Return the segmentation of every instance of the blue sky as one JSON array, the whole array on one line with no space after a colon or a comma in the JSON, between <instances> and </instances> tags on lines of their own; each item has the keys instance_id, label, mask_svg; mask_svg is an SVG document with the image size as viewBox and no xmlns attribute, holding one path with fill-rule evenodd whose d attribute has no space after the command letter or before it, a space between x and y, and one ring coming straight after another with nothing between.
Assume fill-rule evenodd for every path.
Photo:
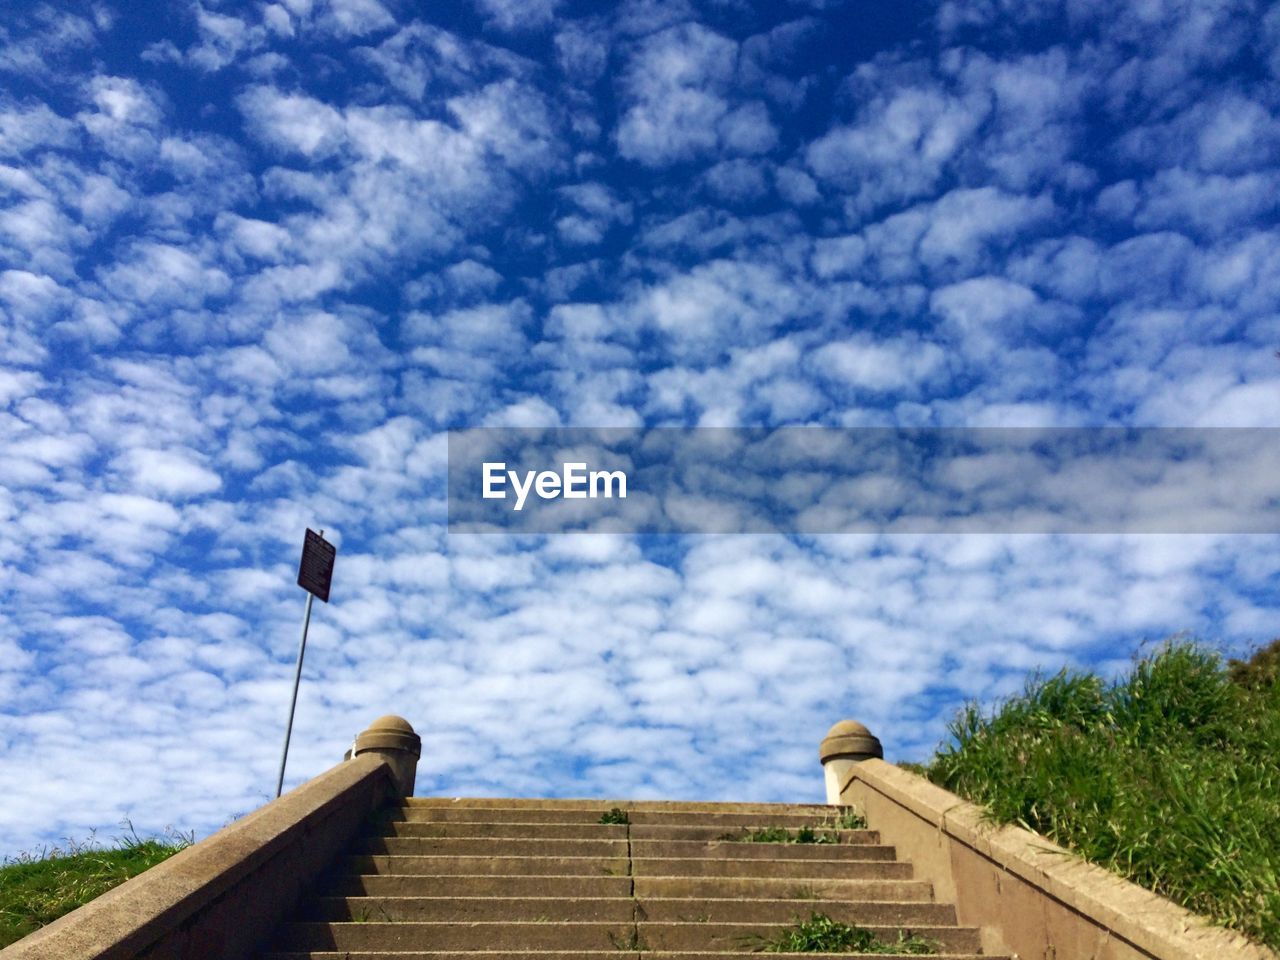
<instances>
[{"instance_id":1,"label":"blue sky","mask_svg":"<svg viewBox=\"0 0 1280 960\"><path fill-rule=\"evenodd\" d=\"M482 0L434 5L378 0L283 0L277 3L33 4L7 10L0 25L0 851L133 823L209 831L266 800L273 786L304 597L293 582L304 527L324 528L339 548L332 603L316 607L287 783L319 773L376 714L400 712L424 735L420 793L820 799L816 744L830 723L851 716L871 725L893 758L924 758L964 698L996 702L1036 667L1122 668L1141 644L1186 630L1240 652L1280 634L1280 540L1273 536L448 536L445 531L446 430L474 426L1280 426L1280 6L1213 0L860 3L631 2L615 8L553 0Z\"/></svg>"}]
</instances>

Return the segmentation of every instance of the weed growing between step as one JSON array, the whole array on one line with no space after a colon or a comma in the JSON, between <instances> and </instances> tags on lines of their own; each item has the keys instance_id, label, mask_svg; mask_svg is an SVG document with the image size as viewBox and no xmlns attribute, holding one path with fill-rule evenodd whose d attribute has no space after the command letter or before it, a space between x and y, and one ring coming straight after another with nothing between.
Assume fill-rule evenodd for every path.
<instances>
[{"instance_id":1,"label":"weed growing between step","mask_svg":"<svg viewBox=\"0 0 1280 960\"><path fill-rule=\"evenodd\" d=\"M841 842L838 830L865 829L867 821L860 815L850 810L836 817L825 820L818 827L804 826L793 832L787 828L779 826L768 826L755 829L743 828L743 832L722 834L718 839L725 841L760 843L831 844L837 844Z\"/></svg>"},{"instance_id":2,"label":"weed growing between step","mask_svg":"<svg viewBox=\"0 0 1280 960\"><path fill-rule=\"evenodd\" d=\"M392 918L386 908L380 905L375 909L362 905L351 911L351 916L349 922L358 923L391 922Z\"/></svg>"},{"instance_id":3,"label":"weed growing between step","mask_svg":"<svg viewBox=\"0 0 1280 960\"><path fill-rule=\"evenodd\" d=\"M938 953L938 943L908 931L899 931L896 941L883 941L868 929L835 920L815 911L810 918L782 931L770 940L759 936L752 938L758 952L788 952L898 954L923 955Z\"/></svg>"},{"instance_id":4,"label":"weed growing between step","mask_svg":"<svg viewBox=\"0 0 1280 960\"><path fill-rule=\"evenodd\" d=\"M171 830L165 839L141 839L127 819L123 825L128 833L116 839L114 848L105 849L92 836L86 841L67 840L64 847L52 847L5 858L0 868L0 947L10 944L173 855L193 842L194 835Z\"/></svg>"},{"instance_id":5,"label":"weed growing between step","mask_svg":"<svg viewBox=\"0 0 1280 960\"><path fill-rule=\"evenodd\" d=\"M862 830L867 828L867 820L852 807L848 807L825 819L816 827L804 826L792 833L789 829L779 826L767 826L751 830L745 827L740 833L727 833L720 836L719 840L742 842L765 843L840 844L839 830Z\"/></svg>"},{"instance_id":6,"label":"weed growing between step","mask_svg":"<svg viewBox=\"0 0 1280 960\"><path fill-rule=\"evenodd\" d=\"M841 808L839 813L827 818L823 821L822 826L826 828L842 830L861 830L867 828L867 822L864 816L852 807Z\"/></svg>"},{"instance_id":7,"label":"weed growing between step","mask_svg":"<svg viewBox=\"0 0 1280 960\"><path fill-rule=\"evenodd\" d=\"M598 823L606 825L625 825L629 824L629 816L627 812L615 806L601 815Z\"/></svg>"},{"instance_id":8,"label":"weed growing between step","mask_svg":"<svg viewBox=\"0 0 1280 960\"><path fill-rule=\"evenodd\" d=\"M838 834L831 832L818 833L812 827L804 826L794 833L783 827L769 826L750 831L745 829L740 833L728 833L721 835L720 840L751 843L836 844L840 842Z\"/></svg>"},{"instance_id":9,"label":"weed growing between step","mask_svg":"<svg viewBox=\"0 0 1280 960\"><path fill-rule=\"evenodd\" d=\"M633 928L626 936L621 936L613 932L608 933L609 940L614 949L621 951L639 952L646 951L650 949L637 930Z\"/></svg>"}]
</instances>

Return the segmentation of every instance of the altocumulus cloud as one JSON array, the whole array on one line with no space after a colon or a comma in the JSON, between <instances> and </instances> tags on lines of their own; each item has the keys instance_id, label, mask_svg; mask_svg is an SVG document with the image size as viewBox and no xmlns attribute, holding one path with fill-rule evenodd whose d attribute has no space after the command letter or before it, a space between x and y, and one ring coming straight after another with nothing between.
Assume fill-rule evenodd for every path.
<instances>
[{"instance_id":1,"label":"altocumulus cloud","mask_svg":"<svg viewBox=\"0 0 1280 960\"><path fill-rule=\"evenodd\" d=\"M348 737L381 712L402 712L424 733L423 792L818 799L813 747L830 722L851 715L872 725L895 758L925 757L959 702L1008 695L1028 670L1074 664L1115 670L1145 641L1186 629L1240 650L1280 633L1276 537L1235 535L464 536L446 533L446 430L478 426L1280 426L1280 233L1276 228L1280 8L1260 2L911 3L872 18L857 4L764 5L758 11L660 0L605 9L565 0L481 0L440 10L376 0L274 3L37 5L11 16L0 36L0 734L0 851L133 823L210 831L270 795L302 605L292 577L302 528L323 527L340 548L333 598L314 623L288 778L294 784L335 762Z\"/></svg>"}]
</instances>

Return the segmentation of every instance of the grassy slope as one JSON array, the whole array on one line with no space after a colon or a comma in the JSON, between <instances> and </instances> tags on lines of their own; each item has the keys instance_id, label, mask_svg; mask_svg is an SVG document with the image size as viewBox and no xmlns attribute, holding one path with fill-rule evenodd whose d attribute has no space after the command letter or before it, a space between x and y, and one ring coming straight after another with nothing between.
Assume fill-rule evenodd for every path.
<instances>
[{"instance_id":1,"label":"grassy slope","mask_svg":"<svg viewBox=\"0 0 1280 960\"><path fill-rule=\"evenodd\" d=\"M84 845L73 845L70 852L55 849L39 856L24 855L0 867L0 947L10 944L167 858L187 844L183 841L171 842L131 838L119 843L115 849L99 849Z\"/></svg>"},{"instance_id":2,"label":"grassy slope","mask_svg":"<svg viewBox=\"0 0 1280 960\"><path fill-rule=\"evenodd\" d=\"M1280 948L1280 683L1242 683L1239 663L1229 673L1216 655L1190 643L1174 642L1136 664L1131 674L1107 685L1095 675L1064 673L1030 681L1024 692L987 717L970 704L950 724L951 740L928 765L926 775L943 786L987 807L996 821L1021 824L1158 893L1275 948Z\"/></svg>"}]
</instances>

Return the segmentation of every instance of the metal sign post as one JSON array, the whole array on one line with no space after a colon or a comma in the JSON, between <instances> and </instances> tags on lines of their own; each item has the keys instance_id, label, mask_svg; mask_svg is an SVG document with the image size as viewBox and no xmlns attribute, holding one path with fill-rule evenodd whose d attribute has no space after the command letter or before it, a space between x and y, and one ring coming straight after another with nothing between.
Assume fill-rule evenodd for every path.
<instances>
[{"instance_id":1,"label":"metal sign post","mask_svg":"<svg viewBox=\"0 0 1280 960\"><path fill-rule=\"evenodd\" d=\"M333 545L323 539L323 529L317 533L307 528L297 582L308 592L292 695L277 785L276 798L281 795L294 716L313 602L316 597L328 602L336 549Z\"/></svg>"}]
</instances>

